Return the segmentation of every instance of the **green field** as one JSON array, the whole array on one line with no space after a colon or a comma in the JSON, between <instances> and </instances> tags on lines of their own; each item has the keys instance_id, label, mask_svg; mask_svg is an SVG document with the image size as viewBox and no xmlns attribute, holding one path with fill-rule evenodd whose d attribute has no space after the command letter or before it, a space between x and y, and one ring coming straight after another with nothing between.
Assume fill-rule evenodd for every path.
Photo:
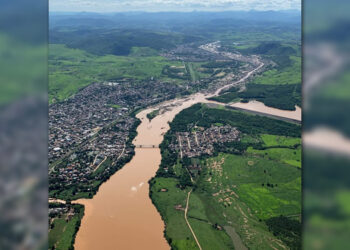
<instances>
[{"instance_id":1,"label":"green field","mask_svg":"<svg viewBox=\"0 0 350 250\"><path fill-rule=\"evenodd\" d=\"M182 208L185 208L186 204L187 193L189 189L182 190L177 188L178 180L174 178L156 178L151 181L151 193L152 199L166 224L165 234L168 241L175 249L197 249L197 245L191 233L186 224L184 217L184 211L180 210L176 210L174 207L177 205L181 205ZM166 192L161 192L161 189L166 189Z\"/></svg>"},{"instance_id":2,"label":"green field","mask_svg":"<svg viewBox=\"0 0 350 250\"><path fill-rule=\"evenodd\" d=\"M207 210L210 207L207 207L205 197L201 197L196 191L191 194L189 202L188 218L189 222L197 237L203 249L233 249L233 244L228 234L223 230L219 230L213 227L215 224L219 224L217 220L212 221L213 217L210 217Z\"/></svg>"},{"instance_id":3,"label":"green field","mask_svg":"<svg viewBox=\"0 0 350 250\"><path fill-rule=\"evenodd\" d=\"M300 145L301 143L301 139L299 138L282 136L278 136L266 134L261 134L260 136L263 142L264 142L264 146L268 147L273 146L289 146Z\"/></svg>"},{"instance_id":4,"label":"green field","mask_svg":"<svg viewBox=\"0 0 350 250\"><path fill-rule=\"evenodd\" d=\"M263 134L261 138L263 142L263 147L266 147L263 150L255 149L252 147L248 147L247 152L255 155L259 155L267 159L277 161L291 165L296 167L301 168L301 139L299 138L288 137Z\"/></svg>"},{"instance_id":5,"label":"green field","mask_svg":"<svg viewBox=\"0 0 350 250\"><path fill-rule=\"evenodd\" d=\"M282 249L286 248L299 249L301 241L300 237L301 217L301 144L300 133L300 126L290 124L289 130L277 128L280 121L250 115L240 112L222 109L209 108L200 104L181 111L170 124L171 130L165 135L165 139L161 145L162 159L161 165L156 177L151 182L151 197L166 224L165 235L173 249L186 249L190 247L179 244L186 237L194 243L191 235L187 236L189 232L184 220L184 211L174 209L179 204L185 208L186 194L192 189L187 217L203 249L233 249L243 245L249 249ZM217 146L214 155L188 159L180 159L177 154L168 149L168 145L176 131L186 131L193 130L192 124L202 127L209 127L213 125L231 124L238 127L242 133L240 142ZM185 169L194 164L202 166L198 172ZM188 171L191 171L193 182L188 178ZM240 121L244 121L244 126L240 126ZM168 192L160 192L162 188ZM254 122L250 119L260 119Z\"/></svg>"},{"instance_id":6,"label":"green field","mask_svg":"<svg viewBox=\"0 0 350 250\"><path fill-rule=\"evenodd\" d=\"M130 56L138 57L143 56L158 56L158 54L159 54L157 50L147 47L132 47L131 51L129 55Z\"/></svg>"},{"instance_id":7,"label":"green field","mask_svg":"<svg viewBox=\"0 0 350 250\"><path fill-rule=\"evenodd\" d=\"M254 249L265 249L274 247L281 249L282 242L275 238L268 230L264 222L265 220L283 215L300 217L301 211L301 174L299 169L287 164L262 158L258 155L248 155L241 156L229 154L222 154L202 161L204 168L200 177L196 182L196 189L192 192L189 203L188 219L203 249L233 249L233 244L228 233L224 230L216 230L213 225L218 225L222 228L231 227L235 228L245 246ZM180 249L192 249L194 242L183 217L185 211L178 211L174 207L180 203L185 208L186 195L190 188L183 189L177 187L178 181L174 178L155 178L151 183L151 196L166 224L166 236L171 245ZM163 187L168 192L160 192Z\"/></svg>"},{"instance_id":8,"label":"green field","mask_svg":"<svg viewBox=\"0 0 350 250\"><path fill-rule=\"evenodd\" d=\"M47 74L45 66L47 62L47 52L46 45L30 45L26 43L22 43L17 39L7 35L2 32L0 34L0 84L0 106L7 104L20 99L26 96L34 96L46 94L47 83L46 78L47 78Z\"/></svg>"},{"instance_id":9,"label":"green field","mask_svg":"<svg viewBox=\"0 0 350 250\"><path fill-rule=\"evenodd\" d=\"M206 163L210 166L223 160L223 162L220 166L219 171L209 167L206 178L212 176L211 180L205 184L207 189L212 189L213 194L222 190L229 189L233 191L240 197L239 199L248 205L254 215L259 219L265 219L281 215L300 214L301 204L300 170L290 165L268 160L257 156L248 155L240 156L227 154L223 154L216 157L208 159ZM218 194L217 199L230 196L226 194ZM221 183L218 185L214 186L213 183ZM274 187L267 186L268 183Z\"/></svg>"},{"instance_id":10,"label":"green field","mask_svg":"<svg viewBox=\"0 0 350 250\"><path fill-rule=\"evenodd\" d=\"M254 149L251 147L248 148L247 151L249 153L260 155L265 158L271 160L279 161L282 162L301 168L301 148L300 146L295 149L283 148L272 148L261 150Z\"/></svg>"},{"instance_id":11,"label":"green field","mask_svg":"<svg viewBox=\"0 0 350 250\"><path fill-rule=\"evenodd\" d=\"M194 82L201 79L209 76L209 74L201 72L200 70L203 63L190 62L186 62L185 64L186 70L189 74L191 78L191 81Z\"/></svg>"},{"instance_id":12,"label":"green field","mask_svg":"<svg viewBox=\"0 0 350 250\"><path fill-rule=\"evenodd\" d=\"M245 43L243 44L233 45L233 49L234 48L238 50L244 50L254 48L258 46L258 43Z\"/></svg>"},{"instance_id":13,"label":"green field","mask_svg":"<svg viewBox=\"0 0 350 250\"><path fill-rule=\"evenodd\" d=\"M121 106L116 104L110 104L109 106L113 108L117 109L121 108Z\"/></svg>"},{"instance_id":14,"label":"green field","mask_svg":"<svg viewBox=\"0 0 350 250\"><path fill-rule=\"evenodd\" d=\"M65 250L72 249L76 234L80 225L80 222L83 216L84 212L84 207L81 205L73 205L73 206L77 212L67 223L66 218L54 218L52 225L53 229L52 227L49 231L49 249Z\"/></svg>"},{"instance_id":15,"label":"green field","mask_svg":"<svg viewBox=\"0 0 350 250\"><path fill-rule=\"evenodd\" d=\"M134 56L117 56L113 55L97 56L78 49L72 49L60 44L51 44L49 47L49 93L50 103L54 100L59 101L66 99L77 92L81 88L94 82L105 81L118 81L118 79L127 78L137 80L142 80L152 78L161 78L168 79L162 73L163 68L167 65L179 66L183 65L179 62L169 61L162 57L153 55L151 56L140 56L141 53L149 55L152 53L146 53L144 48L133 48Z\"/></svg>"},{"instance_id":16,"label":"green field","mask_svg":"<svg viewBox=\"0 0 350 250\"><path fill-rule=\"evenodd\" d=\"M277 84L275 85L284 84L301 84L301 57L294 56L290 56L290 58L293 62L292 66L287 67L282 69L283 70L275 69L271 69L265 72L260 76L257 76L252 82L252 83L261 84L266 84L270 85Z\"/></svg>"},{"instance_id":17,"label":"green field","mask_svg":"<svg viewBox=\"0 0 350 250\"><path fill-rule=\"evenodd\" d=\"M350 73L348 72L338 76L337 79L334 80L326 85L320 90L319 91L321 96L326 97L324 98L343 100L349 100L350 96Z\"/></svg>"}]
</instances>

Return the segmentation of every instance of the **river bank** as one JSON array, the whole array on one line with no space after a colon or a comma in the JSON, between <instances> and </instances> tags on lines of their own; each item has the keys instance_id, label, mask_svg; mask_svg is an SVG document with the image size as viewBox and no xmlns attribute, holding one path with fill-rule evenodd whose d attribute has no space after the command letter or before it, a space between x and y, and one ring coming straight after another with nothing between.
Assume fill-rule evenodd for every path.
<instances>
[{"instance_id":1,"label":"river bank","mask_svg":"<svg viewBox=\"0 0 350 250\"><path fill-rule=\"evenodd\" d=\"M75 245L76 249L149 249L168 249L170 248L163 235L164 225L160 215L149 197L149 186L148 181L156 175L161 159L160 148L136 148L134 158L121 169L106 182L101 185L96 195L91 199L82 199L74 201L85 206L85 215L82 220L81 226L76 238ZM141 111L136 116L141 122L137 129L137 137L131 142L135 145L158 145L162 142L164 134L169 130L169 124L179 112L197 103L215 103L206 99L219 94L222 90L233 85L244 82L257 71L264 66L262 62L258 67L248 73L242 78L235 82L217 89L214 94L206 94L200 93L194 94L188 97L167 101ZM159 114L151 120L147 119L147 115L155 110L159 110Z\"/></svg>"},{"instance_id":2,"label":"river bank","mask_svg":"<svg viewBox=\"0 0 350 250\"><path fill-rule=\"evenodd\" d=\"M286 244L277 239L270 231L266 229L265 220L277 216L295 214L300 211L300 188L300 169L293 165L301 160L300 125L222 108L215 105L203 105L197 104L181 112L170 124L171 130L167 132L161 146L162 162L155 178L151 180L151 198L167 225L165 235L170 245L175 249L198 249L198 244L205 249L244 249L244 247L255 249L260 247L268 249L273 248L279 249ZM206 132L210 128L220 128L223 124L237 128L240 132L240 140L232 144L226 144L225 147L214 146L214 151L208 151L199 144L207 141L206 145L215 145L215 140L207 140L203 138L220 138L223 144L225 135ZM188 158L182 156L181 152L204 152ZM293 185L292 190L283 184ZM287 204L291 207L287 210L283 207ZM267 146L275 146L275 148L264 148ZM299 146L286 147L290 144ZM250 197L255 197L253 202ZM298 242L297 238L292 241Z\"/></svg>"},{"instance_id":3,"label":"river bank","mask_svg":"<svg viewBox=\"0 0 350 250\"><path fill-rule=\"evenodd\" d=\"M104 249L170 249L163 236L164 224L159 214L149 198L149 186L148 182L155 174L159 166L161 159L160 150L157 148L136 148L133 159L101 186L98 192L93 199L82 199L74 202L85 205L85 215L82 220L81 227L77 235L75 246L76 249L94 249L102 247ZM155 107L141 111L135 116L142 122L137 129L137 135L133 142L134 145L158 145L163 141L163 136L169 128L168 123L182 110L189 107L198 102L205 101L204 94L197 94L190 98L170 101ZM146 115L156 108L160 108L160 115L149 121ZM136 235L138 240L134 240Z\"/></svg>"}]
</instances>

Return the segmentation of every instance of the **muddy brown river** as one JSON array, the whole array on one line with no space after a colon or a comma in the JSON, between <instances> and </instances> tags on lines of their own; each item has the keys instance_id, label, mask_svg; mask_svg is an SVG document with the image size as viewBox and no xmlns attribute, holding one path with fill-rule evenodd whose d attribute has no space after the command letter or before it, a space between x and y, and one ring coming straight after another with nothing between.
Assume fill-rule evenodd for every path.
<instances>
[{"instance_id":1,"label":"muddy brown river","mask_svg":"<svg viewBox=\"0 0 350 250\"><path fill-rule=\"evenodd\" d=\"M127 249L170 249L163 235L164 228L164 224L159 214L149 198L149 186L148 182L155 174L161 161L160 148L136 148L133 159L101 186L98 192L93 199L81 199L75 202L85 205L85 212L80 229L77 235L75 245L75 249L89 249L93 250L100 249L118 249L122 250ZM163 139L163 135L169 128L168 122L172 120L180 111L193 105L194 104L205 100L204 96L199 94L194 96L190 99L184 99L166 103L162 105L167 110L155 118L150 122L146 117L147 113L151 112L155 108L144 110L136 116L142 121L137 130L138 134L133 143L136 145L159 145Z\"/></svg>"},{"instance_id":2,"label":"muddy brown river","mask_svg":"<svg viewBox=\"0 0 350 250\"><path fill-rule=\"evenodd\" d=\"M152 250L171 249L163 236L164 227L164 223L149 197L149 186L148 182L155 174L159 166L161 160L160 149L156 148L136 148L133 159L101 186L96 195L91 199L80 199L75 202L85 205L85 213L75 241L75 249L80 250L93 250L100 249L107 250L111 249L124 250L132 250L137 249ZM160 104L156 107L150 108L139 113L137 116L142 122L137 129L138 134L133 141L134 145L159 145L163 139L163 136L169 128L168 122L172 121L175 116L182 110L191 106L196 103L203 102L208 103L204 94L196 94L188 98L174 100ZM151 121L146 118L146 115L155 109L160 109L160 114Z\"/></svg>"},{"instance_id":3,"label":"muddy brown river","mask_svg":"<svg viewBox=\"0 0 350 250\"><path fill-rule=\"evenodd\" d=\"M257 101L249 101L248 103L244 103L236 102L238 103L229 104L229 106L235 107L251 111L268 114L281 117L292 119L296 120L301 121L302 115L302 111L300 107L296 106L295 107L295 111L292 111L282 110L266 106L265 105L264 103Z\"/></svg>"}]
</instances>

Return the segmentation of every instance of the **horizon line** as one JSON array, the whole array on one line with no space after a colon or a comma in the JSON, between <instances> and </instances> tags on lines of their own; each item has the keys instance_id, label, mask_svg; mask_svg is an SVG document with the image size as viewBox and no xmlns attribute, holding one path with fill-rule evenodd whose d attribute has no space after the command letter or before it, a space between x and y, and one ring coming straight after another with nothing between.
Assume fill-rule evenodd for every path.
<instances>
[{"instance_id":1,"label":"horizon line","mask_svg":"<svg viewBox=\"0 0 350 250\"><path fill-rule=\"evenodd\" d=\"M210 13L216 12L214 13L233 12L293 12L300 12L301 14L302 10L300 9L290 9L272 10L274 9L268 10L263 10L251 9L249 10L181 10L166 10L162 11L156 10L158 11L146 10L135 10L115 11L108 12L102 11L73 11L53 10L49 10L49 13L62 13L81 14L85 13L98 14L110 14L131 13L205 13L212 12Z\"/></svg>"}]
</instances>

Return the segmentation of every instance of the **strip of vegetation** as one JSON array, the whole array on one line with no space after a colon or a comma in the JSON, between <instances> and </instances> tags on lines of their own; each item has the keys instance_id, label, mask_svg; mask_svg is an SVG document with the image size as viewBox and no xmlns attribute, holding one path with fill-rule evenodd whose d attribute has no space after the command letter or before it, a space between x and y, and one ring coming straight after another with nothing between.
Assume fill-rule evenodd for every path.
<instances>
[{"instance_id":1,"label":"strip of vegetation","mask_svg":"<svg viewBox=\"0 0 350 250\"><path fill-rule=\"evenodd\" d=\"M273 135L277 135L295 137L300 137L301 135L300 126L298 125L261 116L247 114L242 112L223 109L215 109L209 108L205 105L201 104L196 104L182 111L175 118L171 124L171 131L175 131L184 132L188 131L189 124L200 126L206 128L210 127L212 124L219 123L230 125L237 128L240 132L251 134L256 134L265 133Z\"/></svg>"},{"instance_id":2,"label":"strip of vegetation","mask_svg":"<svg viewBox=\"0 0 350 250\"><path fill-rule=\"evenodd\" d=\"M209 100L210 100L223 103L228 103L240 100L239 95L237 92L233 92L229 91L221 95L214 97L209 98Z\"/></svg>"},{"instance_id":3,"label":"strip of vegetation","mask_svg":"<svg viewBox=\"0 0 350 250\"><path fill-rule=\"evenodd\" d=\"M155 110L147 114L147 117L150 121L154 118L159 114L159 109Z\"/></svg>"},{"instance_id":4,"label":"strip of vegetation","mask_svg":"<svg viewBox=\"0 0 350 250\"><path fill-rule=\"evenodd\" d=\"M84 206L79 204L71 204L49 203L49 210L62 209L73 210L74 212L70 211L67 213L64 212L52 213L49 214L50 223L50 227L48 236L49 238L48 242L49 246L48 249L67 250L72 250L75 242L76 235L79 229L81 224L81 220L84 214Z\"/></svg>"},{"instance_id":5,"label":"strip of vegetation","mask_svg":"<svg viewBox=\"0 0 350 250\"><path fill-rule=\"evenodd\" d=\"M234 68L239 66L241 64L237 61L232 60L228 61L212 61L202 65L202 67L210 69L221 68Z\"/></svg>"},{"instance_id":6,"label":"strip of vegetation","mask_svg":"<svg viewBox=\"0 0 350 250\"><path fill-rule=\"evenodd\" d=\"M238 69L243 63L236 61L231 60L229 61L211 61L207 63L201 65L201 72L203 73L210 74L211 77L218 77L223 76L227 73L232 73L236 74Z\"/></svg>"},{"instance_id":7,"label":"strip of vegetation","mask_svg":"<svg viewBox=\"0 0 350 250\"><path fill-rule=\"evenodd\" d=\"M185 67L180 66L178 67L172 67L166 64L162 70L162 74L170 78L174 78L184 80L189 80L191 79L191 75L189 74L188 70L185 70Z\"/></svg>"},{"instance_id":8,"label":"strip of vegetation","mask_svg":"<svg viewBox=\"0 0 350 250\"><path fill-rule=\"evenodd\" d=\"M121 108L121 106L116 104L109 104L110 107L117 109Z\"/></svg>"},{"instance_id":9,"label":"strip of vegetation","mask_svg":"<svg viewBox=\"0 0 350 250\"><path fill-rule=\"evenodd\" d=\"M238 92L237 88L232 88L228 90L223 94L217 97L210 98L210 99L218 102L227 103L241 99L241 102L247 102L250 100L256 100L262 102L267 106L285 110L295 110L295 105L301 106L301 84L279 85L265 85L249 83L245 92Z\"/></svg>"}]
</instances>

